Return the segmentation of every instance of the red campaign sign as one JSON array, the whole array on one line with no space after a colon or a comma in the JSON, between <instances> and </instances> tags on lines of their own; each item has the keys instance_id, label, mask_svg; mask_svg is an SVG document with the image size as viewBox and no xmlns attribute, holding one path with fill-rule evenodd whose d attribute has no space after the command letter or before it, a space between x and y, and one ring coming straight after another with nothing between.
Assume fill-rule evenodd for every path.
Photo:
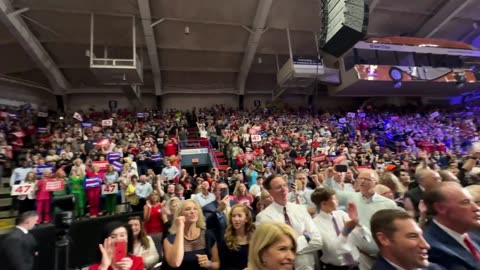
<instances>
[{"instance_id":1,"label":"red campaign sign","mask_svg":"<svg viewBox=\"0 0 480 270\"><path fill-rule=\"evenodd\" d=\"M283 142L279 144L282 149L285 149L289 147L289 144L285 142Z\"/></svg>"},{"instance_id":2,"label":"red campaign sign","mask_svg":"<svg viewBox=\"0 0 480 270\"><path fill-rule=\"evenodd\" d=\"M108 161L94 161L93 163L92 161L92 166L98 166L100 171L106 171L108 165L109 165Z\"/></svg>"},{"instance_id":3,"label":"red campaign sign","mask_svg":"<svg viewBox=\"0 0 480 270\"><path fill-rule=\"evenodd\" d=\"M319 162L326 161L326 155L324 154L319 154L312 156L312 160L316 162Z\"/></svg>"},{"instance_id":4,"label":"red campaign sign","mask_svg":"<svg viewBox=\"0 0 480 270\"><path fill-rule=\"evenodd\" d=\"M54 178L50 179L47 179L45 182L45 190L48 191L60 191L64 190L64 180L58 180Z\"/></svg>"},{"instance_id":5,"label":"red campaign sign","mask_svg":"<svg viewBox=\"0 0 480 270\"><path fill-rule=\"evenodd\" d=\"M294 163L295 161L295 164L303 166L306 162L306 158L305 157L301 157L299 158L295 158Z\"/></svg>"},{"instance_id":6,"label":"red campaign sign","mask_svg":"<svg viewBox=\"0 0 480 270\"><path fill-rule=\"evenodd\" d=\"M346 161L347 158L345 157L347 156L341 155L339 156L338 156L334 158L332 159L334 160L332 160L335 165L341 164L342 162Z\"/></svg>"}]
</instances>

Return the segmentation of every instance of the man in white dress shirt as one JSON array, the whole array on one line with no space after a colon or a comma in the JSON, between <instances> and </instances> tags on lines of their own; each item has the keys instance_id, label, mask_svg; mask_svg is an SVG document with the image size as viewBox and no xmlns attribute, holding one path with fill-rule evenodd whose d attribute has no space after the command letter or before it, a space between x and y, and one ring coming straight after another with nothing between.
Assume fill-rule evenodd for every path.
<instances>
[{"instance_id":1,"label":"man in white dress shirt","mask_svg":"<svg viewBox=\"0 0 480 270\"><path fill-rule=\"evenodd\" d=\"M295 270L311 270L315 269L315 258L317 255L317 251L321 249L323 244L321 235L305 207L292 203L288 202L288 183L282 176L272 175L265 180L263 184L265 189L269 192L273 199L273 203L257 215L256 220L257 225L267 222L283 222L292 227L296 234L297 238L297 256L295 262Z\"/></svg>"},{"instance_id":2,"label":"man in white dress shirt","mask_svg":"<svg viewBox=\"0 0 480 270\"><path fill-rule=\"evenodd\" d=\"M353 239L352 235L356 235L360 239L371 238L370 234L365 234L366 230L358 225L358 217L356 213L356 209L353 204L349 204L348 210L348 214L343 211L337 209L338 205L336 197L336 193L333 189L327 188L319 188L314 191L311 198L313 202L320 211L313 221L318 227L322 237L324 244L322 248L322 256L320 259L322 263L322 270L343 270L358 269L357 266L359 258L359 252Z\"/></svg>"},{"instance_id":3,"label":"man in white dress shirt","mask_svg":"<svg viewBox=\"0 0 480 270\"><path fill-rule=\"evenodd\" d=\"M397 207L395 202L380 195L375 192L375 187L378 183L379 179L378 173L374 170L368 169L361 170L357 179L359 186L360 192L352 192L340 190L336 190L336 195L340 205L346 206L349 203L353 203L358 211L359 224L370 230L370 221L372 216L378 211L384 209L396 209ZM359 240L357 242L357 246L360 252L359 267L362 270L370 269L376 259L376 255L379 251L377 246L373 240L368 242ZM324 185L335 189L331 179L325 180Z\"/></svg>"}]
</instances>

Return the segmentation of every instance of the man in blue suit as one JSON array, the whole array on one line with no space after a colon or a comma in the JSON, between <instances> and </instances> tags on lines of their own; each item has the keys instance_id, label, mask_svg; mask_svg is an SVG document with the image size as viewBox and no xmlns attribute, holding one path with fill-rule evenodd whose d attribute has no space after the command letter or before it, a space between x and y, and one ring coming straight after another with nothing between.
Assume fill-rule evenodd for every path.
<instances>
[{"instance_id":1,"label":"man in blue suit","mask_svg":"<svg viewBox=\"0 0 480 270\"><path fill-rule=\"evenodd\" d=\"M428 261L428 250L430 247L423 237L421 228L417 224L412 216L409 215L406 211L398 209L385 209L377 211L372 217L371 222L371 233L380 250L380 254L377 259L371 270L415 270L419 269L426 270L443 270L445 269Z\"/></svg>"},{"instance_id":2,"label":"man in blue suit","mask_svg":"<svg viewBox=\"0 0 480 270\"><path fill-rule=\"evenodd\" d=\"M216 200L205 205L202 209L203 213L205 217L207 229L212 231L216 238L217 242L224 242L224 236L227 225L227 215L230 208L236 203L229 200L228 186L224 183L219 183L215 188L214 193Z\"/></svg>"},{"instance_id":3,"label":"man in blue suit","mask_svg":"<svg viewBox=\"0 0 480 270\"><path fill-rule=\"evenodd\" d=\"M425 229L425 238L431 246L429 253L431 260L449 270L480 270L480 241L479 237L471 232L480 229L480 207L476 204L469 193L456 182L443 182L438 185L424 194L424 200L427 206L428 210L434 214L433 222Z\"/></svg>"}]
</instances>

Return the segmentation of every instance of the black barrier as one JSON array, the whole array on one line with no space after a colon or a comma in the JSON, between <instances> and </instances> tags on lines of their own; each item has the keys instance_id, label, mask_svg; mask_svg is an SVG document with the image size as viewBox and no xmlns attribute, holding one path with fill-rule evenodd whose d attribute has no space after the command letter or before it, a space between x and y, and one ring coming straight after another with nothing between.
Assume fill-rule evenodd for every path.
<instances>
[{"instance_id":1,"label":"black barrier","mask_svg":"<svg viewBox=\"0 0 480 270\"><path fill-rule=\"evenodd\" d=\"M99 252L98 246L103 229L106 224L112 221L128 221L129 217L134 216L139 216L143 217L143 212L131 212L133 213L120 214L118 215L101 217L73 222L68 233L70 241L69 254L69 267L75 269L80 268L99 262L97 255ZM52 268L44 268L47 269L54 269Z\"/></svg>"},{"instance_id":2,"label":"black barrier","mask_svg":"<svg viewBox=\"0 0 480 270\"><path fill-rule=\"evenodd\" d=\"M55 251L56 235L56 231L55 227L51 224L43 224L41 225L37 225L34 229L30 230L30 232L37 242L37 246L38 256L36 256L34 270L38 270L55 269ZM2 234L0 237L0 247L3 241L7 234Z\"/></svg>"}]
</instances>

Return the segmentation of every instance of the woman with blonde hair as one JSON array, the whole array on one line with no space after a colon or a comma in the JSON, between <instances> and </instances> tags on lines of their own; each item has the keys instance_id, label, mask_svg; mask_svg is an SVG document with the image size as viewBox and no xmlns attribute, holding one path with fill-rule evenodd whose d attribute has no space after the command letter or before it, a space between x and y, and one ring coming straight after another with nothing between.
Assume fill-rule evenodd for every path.
<instances>
[{"instance_id":1,"label":"woman with blonde hair","mask_svg":"<svg viewBox=\"0 0 480 270\"><path fill-rule=\"evenodd\" d=\"M25 178L22 182L22 184L28 184L32 185L28 194L24 195L18 196L19 208L19 214L29 211L31 211L35 210L35 191L36 177L36 173L32 171L32 172L27 173L27 174Z\"/></svg>"},{"instance_id":2,"label":"woman with blonde hair","mask_svg":"<svg viewBox=\"0 0 480 270\"><path fill-rule=\"evenodd\" d=\"M77 169L72 169L69 179L70 189L72 193L74 196L75 212L75 216L77 219L84 216L85 202L86 201L84 185L84 180L85 176L80 168L75 168Z\"/></svg>"},{"instance_id":3,"label":"woman with blonde hair","mask_svg":"<svg viewBox=\"0 0 480 270\"><path fill-rule=\"evenodd\" d=\"M145 225L145 229L146 233L152 237L157 248L160 249L162 245L162 234L164 230L164 226L163 221L161 217L161 214L163 206L160 202L160 197L157 191L155 189L150 195L147 200L143 210L144 216Z\"/></svg>"},{"instance_id":4,"label":"woman with blonde hair","mask_svg":"<svg viewBox=\"0 0 480 270\"><path fill-rule=\"evenodd\" d=\"M147 235L144 228L144 224L142 220L139 216L130 217L128 223L132 229L134 242L133 247L133 255L142 257L144 266L144 269L148 270L152 269L158 263L161 252L158 251L151 237Z\"/></svg>"},{"instance_id":5,"label":"woman with blonde hair","mask_svg":"<svg viewBox=\"0 0 480 270\"><path fill-rule=\"evenodd\" d=\"M242 270L246 268L248 263L248 258L249 242L255 230L255 226L253 223L252 215L250 209L246 206L241 204L237 204L232 207L228 216L226 232L225 233L225 243L219 243L220 261L221 262L220 269L229 270Z\"/></svg>"},{"instance_id":6,"label":"woman with blonde hair","mask_svg":"<svg viewBox=\"0 0 480 270\"><path fill-rule=\"evenodd\" d=\"M397 176L390 172L385 172L378 183L387 186L394 194L395 199L398 199L403 197L405 192L406 192L404 187L401 183Z\"/></svg>"},{"instance_id":7,"label":"woman with blonde hair","mask_svg":"<svg viewBox=\"0 0 480 270\"><path fill-rule=\"evenodd\" d=\"M206 230L206 223L200 206L196 201L189 199L181 203L175 212L173 225L170 229L170 235L168 235L163 244L164 248L166 264L162 265L162 269L169 269L173 268L178 269L192 270L199 269L219 269L219 258L216 240L214 234Z\"/></svg>"},{"instance_id":8,"label":"woman with blonde hair","mask_svg":"<svg viewBox=\"0 0 480 270\"><path fill-rule=\"evenodd\" d=\"M164 234L168 233L168 232L172 225L174 214L178 206L181 202L179 198L175 197L169 199L167 203L165 208L162 208L162 218L164 226Z\"/></svg>"},{"instance_id":9,"label":"woman with blonde hair","mask_svg":"<svg viewBox=\"0 0 480 270\"><path fill-rule=\"evenodd\" d=\"M257 228L251 239L248 260L248 270L293 270L294 263L296 256L297 245L295 239L295 235L291 227L283 223L264 223L257 227Z\"/></svg>"}]
</instances>

